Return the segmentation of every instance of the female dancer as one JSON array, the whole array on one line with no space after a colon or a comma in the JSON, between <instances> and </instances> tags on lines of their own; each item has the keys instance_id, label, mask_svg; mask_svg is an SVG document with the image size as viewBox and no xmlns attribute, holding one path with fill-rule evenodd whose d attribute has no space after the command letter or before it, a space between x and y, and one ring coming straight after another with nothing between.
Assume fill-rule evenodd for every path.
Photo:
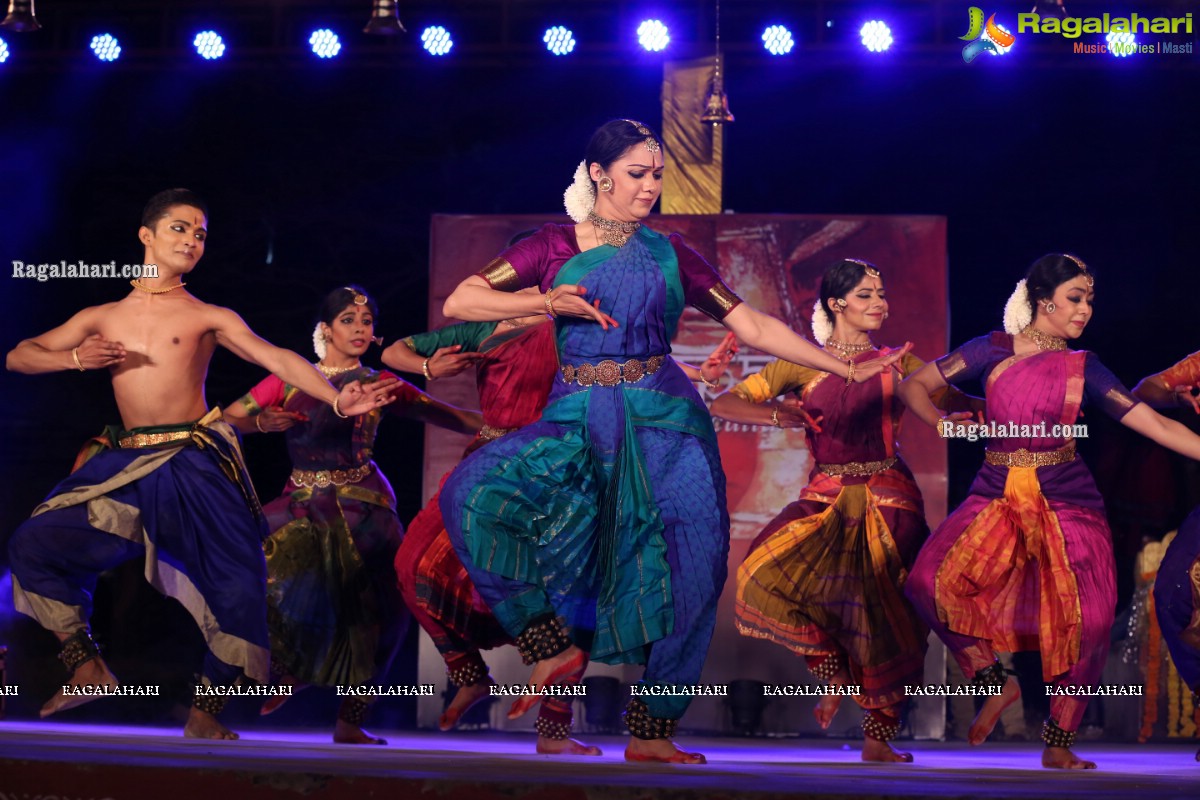
<instances>
[{"instance_id":1,"label":"female dancer","mask_svg":"<svg viewBox=\"0 0 1200 800\"><path fill-rule=\"evenodd\" d=\"M594 133L566 199L576 226L547 225L462 282L445 302L446 316L482 321L543 312L558 317L555 330L561 368L541 420L476 452L445 483L440 504L450 536L482 597L516 641L536 686L577 681L590 655L607 663L645 663L646 673L625 715L633 736L626 759L702 764L704 756L678 751L670 740L706 655L725 572L728 532L724 482L710 416L679 366L668 356L671 338L685 300L719 320L744 342L793 361L828 370L849 380L870 378L900 358L906 350L855 366L845 364L738 300L707 263L675 237L667 238L640 225L660 195L663 164L660 140L639 122L614 119ZM526 286L540 286L541 296L513 293ZM517 702L510 714L519 714L533 705L531 700Z\"/></svg>"},{"instance_id":2,"label":"female dancer","mask_svg":"<svg viewBox=\"0 0 1200 800\"><path fill-rule=\"evenodd\" d=\"M1091 352L1068 350L1067 341L1078 338L1093 315L1093 278L1082 261L1072 255L1050 254L1035 261L1005 308L1005 330L976 339L917 372L900 385L901 398L917 416L949 436L962 426L942 419L928 397L943 385L978 379L985 382L988 419L1008 438L989 438L987 456L965 502L941 524L921 551L905 589L922 619L942 638L964 671L979 687L993 687L969 731L969 742L978 745L988 737L1004 707L1019 699L1019 685L996 661L995 651L1041 650L1044 679L1055 687L1043 733L1043 767L1091 770L1096 764L1078 758L1070 749L1087 701L1082 695L1099 679L1105 660L1116 602L1111 537L1100 498L1087 467L1076 456L1072 428L1085 398L1131 429L1189 457L1200 458L1200 437L1138 402Z\"/></svg>"},{"instance_id":3,"label":"female dancer","mask_svg":"<svg viewBox=\"0 0 1200 800\"><path fill-rule=\"evenodd\" d=\"M850 387L826 373L777 360L713 401L712 415L740 423L810 428L808 442L815 464L807 487L757 536L738 572L735 612L738 629L744 635L772 640L804 656L813 674L836 685L861 685L855 699L865 710L863 761L912 761L911 754L897 752L887 743L899 733L906 686L922 684L927 631L902 595L902 587L920 546L928 536L921 494L907 466L898 457L895 439L904 408L895 394L896 377L889 371ZM881 273L868 262L847 258L825 272L813 317L813 337L840 360L863 361L880 353L869 338L889 314ZM823 729L829 727L842 697L833 694L824 696L814 712ZM945 410L949 398L959 410L951 418L971 417L963 395L943 389L934 400ZM803 410L787 405L765 405L778 396L800 390ZM910 354L900 361L901 374L911 374L923 365Z\"/></svg>"},{"instance_id":4,"label":"female dancer","mask_svg":"<svg viewBox=\"0 0 1200 800\"><path fill-rule=\"evenodd\" d=\"M1155 579L1153 592L1154 608L1161 631L1179 675L1192 692L1194 720L1200 724L1200 600L1200 507L1183 522L1163 557ZM1145 378L1134 388L1134 395L1154 407L1189 407L1200 413L1200 404L1192 390L1200 384L1200 352L1191 355L1163 372ZM1200 762L1200 750L1195 758Z\"/></svg>"},{"instance_id":5,"label":"female dancer","mask_svg":"<svg viewBox=\"0 0 1200 800\"><path fill-rule=\"evenodd\" d=\"M393 560L403 535L392 488L371 458L382 409L354 419L342 419L271 375L225 411L225 418L245 433L285 431L293 471L282 496L264 507L272 534L264 544L268 573L268 617L273 673L287 683L353 687L367 687L385 676L407 622L396 587ZM313 342L320 359L316 365L335 387L350 381L369 383L388 375L363 366L359 360L372 341L377 308L363 290L354 286L333 290L322 303ZM470 434L482 424L477 414L448 406L400 380L391 412ZM336 743L385 744L362 729L370 698L351 694L341 702L333 738ZM264 706L264 714L276 709L282 701Z\"/></svg>"},{"instance_id":6,"label":"female dancer","mask_svg":"<svg viewBox=\"0 0 1200 800\"><path fill-rule=\"evenodd\" d=\"M540 418L558 367L553 328L546 314L539 314L497 322L463 323L402 339L384 350L383 361L394 369L424 374L428 380L455 375L474 365L484 425L464 455ZM411 523L394 562L404 600L444 658L450 681L460 687L438 724L443 731L452 728L473 704L488 696L493 681L479 650L513 643L512 637L500 626L475 589L446 532L439 505L439 491ZM542 701L535 727L538 732L537 752L545 754L599 755L602 751L569 738L573 714L569 702L547 696ZM682 365L696 373L694 379L715 384L738 349L730 333L699 369Z\"/></svg>"}]
</instances>

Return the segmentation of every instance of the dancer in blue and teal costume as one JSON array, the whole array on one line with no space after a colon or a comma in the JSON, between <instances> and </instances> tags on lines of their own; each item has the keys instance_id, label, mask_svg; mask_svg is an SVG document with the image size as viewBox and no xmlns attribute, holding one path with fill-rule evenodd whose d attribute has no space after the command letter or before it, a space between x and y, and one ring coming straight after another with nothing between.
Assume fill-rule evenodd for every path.
<instances>
[{"instance_id":1,"label":"dancer in blue and teal costume","mask_svg":"<svg viewBox=\"0 0 1200 800\"><path fill-rule=\"evenodd\" d=\"M499 319L543 310L555 318L560 366L542 419L473 454L448 478L440 504L451 537L479 592L516 641L536 686L577 682L591 657L606 663L645 663L645 674L625 714L632 735L627 760L704 764L704 756L676 749L670 738L690 699L686 690L699 679L715 622L717 602L725 580L729 533L724 478L710 415L689 380L670 355L670 342L686 302L728 326L742 341L783 358L852 379L878 374L908 350L850 367L743 303L721 280L713 268L675 236L668 237L640 226L661 192L663 164L660 139L641 123L614 119L594 133L566 202L577 225L550 225L505 251L479 274L464 281L446 301L446 315L469 320ZM515 703L509 717L521 716L538 698L529 697ZM542 295L515 292L528 285L541 287Z\"/></svg>"}]
</instances>

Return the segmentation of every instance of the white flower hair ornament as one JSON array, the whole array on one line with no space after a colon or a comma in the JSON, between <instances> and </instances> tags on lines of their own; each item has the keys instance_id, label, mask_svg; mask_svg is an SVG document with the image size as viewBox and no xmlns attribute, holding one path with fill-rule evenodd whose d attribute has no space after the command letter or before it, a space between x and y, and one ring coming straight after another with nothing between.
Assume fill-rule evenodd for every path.
<instances>
[{"instance_id":1,"label":"white flower hair ornament","mask_svg":"<svg viewBox=\"0 0 1200 800\"><path fill-rule=\"evenodd\" d=\"M833 325L829 314L819 297L813 305L811 326L814 339L817 343L823 346L831 337L833 332Z\"/></svg>"},{"instance_id":2,"label":"white flower hair ornament","mask_svg":"<svg viewBox=\"0 0 1200 800\"><path fill-rule=\"evenodd\" d=\"M1014 291L1005 305L1003 322L1005 332L1014 335L1018 334L1032 323L1032 306L1025 278L1018 282Z\"/></svg>"},{"instance_id":3,"label":"white flower hair ornament","mask_svg":"<svg viewBox=\"0 0 1200 800\"><path fill-rule=\"evenodd\" d=\"M314 330L312 339L313 343L313 349L319 360L323 360L326 356L327 350L326 343L326 339L322 329L322 325L319 321Z\"/></svg>"},{"instance_id":4,"label":"white flower hair ornament","mask_svg":"<svg viewBox=\"0 0 1200 800\"><path fill-rule=\"evenodd\" d=\"M564 203L568 216L578 224L586 221L595 204L595 187L589 175L586 160L580 162L575 172L573 182L564 193Z\"/></svg>"}]
</instances>

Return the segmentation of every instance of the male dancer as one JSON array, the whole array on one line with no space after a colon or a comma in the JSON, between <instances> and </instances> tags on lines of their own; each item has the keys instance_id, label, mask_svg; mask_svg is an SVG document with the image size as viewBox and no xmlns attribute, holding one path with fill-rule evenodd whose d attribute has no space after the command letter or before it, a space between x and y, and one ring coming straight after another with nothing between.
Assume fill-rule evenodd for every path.
<instances>
[{"instance_id":1,"label":"male dancer","mask_svg":"<svg viewBox=\"0 0 1200 800\"><path fill-rule=\"evenodd\" d=\"M7 355L7 369L30 374L67 370L109 369L123 429L110 428L100 439L103 450L79 465L14 533L9 547L15 607L55 633L63 646L59 657L71 673L68 685L40 709L43 717L94 698L95 694L74 693L85 687L118 685L88 633L91 599L98 573L144 554L146 579L163 593L180 601L197 622L208 644L202 680L183 732L190 737L229 739L238 737L215 719L227 699L211 689L248 681L268 682L265 569L261 544L267 533L256 496L244 470L238 438L216 409L207 412L203 388L209 362L218 344L327 403L340 415L360 414L389 401L394 380L348 385L339 393L307 360L259 339L233 311L201 302L185 290L183 279L203 256L207 232L206 205L190 191L175 188L155 195L146 206L138 236L145 249L143 263L158 265L158 277L131 281L134 288L123 300L81 310L62 326L22 342Z\"/></svg>"}]
</instances>

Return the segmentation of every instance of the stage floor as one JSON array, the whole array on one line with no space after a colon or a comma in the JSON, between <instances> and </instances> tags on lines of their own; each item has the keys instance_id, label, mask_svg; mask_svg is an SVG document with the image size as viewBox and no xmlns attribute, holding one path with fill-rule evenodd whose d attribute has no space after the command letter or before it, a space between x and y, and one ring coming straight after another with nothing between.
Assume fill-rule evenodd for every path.
<instances>
[{"instance_id":1,"label":"stage floor","mask_svg":"<svg viewBox=\"0 0 1200 800\"><path fill-rule=\"evenodd\" d=\"M389 739L387 747L354 747L331 744L325 731L251 731L235 742L185 740L177 729L0 721L0 799L48 798L59 800L224 800L294 798L430 798L484 800L636 800L642 798L904 798L1154 798L1200 798L1200 764L1194 760L1196 746L1082 744L1076 752L1098 762L1100 770L1068 774L1039 768L1039 744L989 744L974 749L960 743L904 742L902 748L914 752L916 763L908 765L863 764L856 747L811 739L684 739L683 744L708 755L708 766L631 765L623 760L624 738L613 736L583 737L606 750L600 758L533 755L533 735L375 731Z\"/></svg>"}]
</instances>

